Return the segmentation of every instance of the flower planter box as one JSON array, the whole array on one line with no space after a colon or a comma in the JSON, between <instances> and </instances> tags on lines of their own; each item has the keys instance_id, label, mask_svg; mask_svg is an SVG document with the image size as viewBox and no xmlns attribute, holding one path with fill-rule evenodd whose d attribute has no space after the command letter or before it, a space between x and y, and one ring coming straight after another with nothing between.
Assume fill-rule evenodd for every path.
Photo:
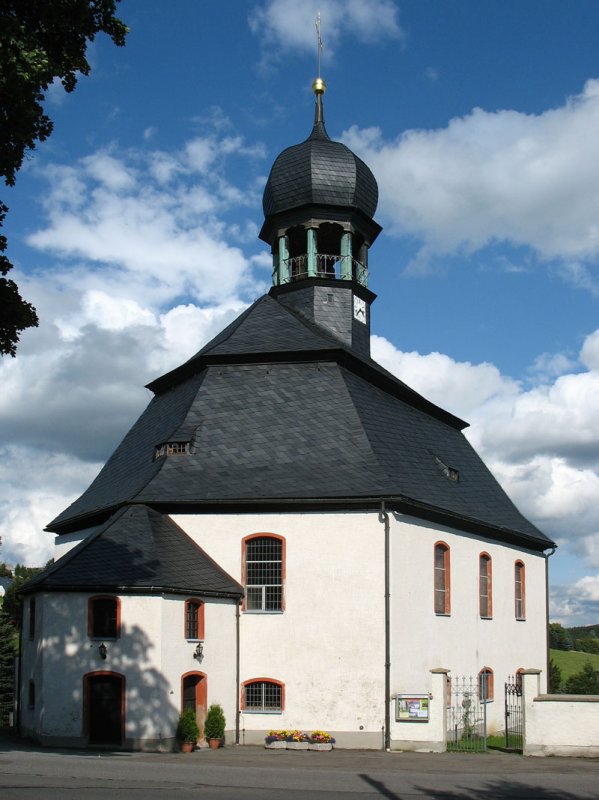
<instances>
[{"instance_id":1,"label":"flower planter box","mask_svg":"<svg viewBox=\"0 0 599 800\"><path fill-rule=\"evenodd\" d=\"M308 749L310 750L325 751L329 751L333 749L332 743L310 743Z\"/></svg>"},{"instance_id":2,"label":"flower planter box","mask_svg":"<svg viewBox=\"0 0 599 800\"><path fill-rule=\"evenodd\" d=\"M307 750L309 747L309 742L286 742L286 749L295 750Z\"/></svg>"},{"instance_id":3,"label":"flower planter box","mask_svg":"<svg viewBox=\"0 0 599 800\"><path fill-rule=\"evenodd\" d=\"M287 742L283 741L272 741L274 742L264 744L266 745L264 746L269 749L286 749L287 745Z\"/></svg>"}]
</instances>

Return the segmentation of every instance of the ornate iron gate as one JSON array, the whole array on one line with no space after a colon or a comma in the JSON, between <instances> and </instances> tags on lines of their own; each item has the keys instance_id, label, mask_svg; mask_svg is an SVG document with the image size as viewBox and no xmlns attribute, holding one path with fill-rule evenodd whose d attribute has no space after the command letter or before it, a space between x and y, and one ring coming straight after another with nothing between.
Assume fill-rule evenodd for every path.
<instances>
[{"instance_id":1,"label":"ornate iron gate","mask_svg":"<svg viewBox=\"0 0 599 800\"><path fill-rule=\"evenodd\" d=\"M448 682L447 737L447 749L453 751L487 751L487 706L485 694L487 689L486 681L471 677L453 678Z\"/></svg>"},{"instance_id":2,"label":"ornate iron gate","mask_svg":"<svg viewBox=\"0 0 599 800\"><path fill-rule=\"evenodd\" d=\"M505 749L522 750L523 744L523 723L522 700L522 686L521 679L519 675L508 676L508 680L505 684Z\"/></svg>"}]
</instances>

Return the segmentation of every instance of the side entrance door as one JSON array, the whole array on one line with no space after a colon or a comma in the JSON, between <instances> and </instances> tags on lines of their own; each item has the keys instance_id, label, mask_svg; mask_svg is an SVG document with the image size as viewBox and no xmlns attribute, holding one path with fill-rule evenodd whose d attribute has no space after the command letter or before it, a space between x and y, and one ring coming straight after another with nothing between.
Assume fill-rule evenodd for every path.
<instances>
[{"instance_id":1,"label":"side entrance door","mask_svg":"<svg viewBox=\"0 0 599 800\"><path fill-rule=\"evenodd\" d=\"M103 744L122 745L124 714L123 706L124 694L123 677L117 674L100 674L87 676L87 713L89 744Z\"/></svg>"},{"instance_id":2,"label":"side entrance door","mask_svg":"<svg viewBox=\"0 0 599 800\"><path fill-rule=\"evenodd\" d=\"M202 673L195 672L184 675L182 679L182 704L183 710L190 709L195 710L197 724L200 730L199 741L204 740L204 725L207 708L207 689L206 676Z\"/></svg>"}]
</instances>

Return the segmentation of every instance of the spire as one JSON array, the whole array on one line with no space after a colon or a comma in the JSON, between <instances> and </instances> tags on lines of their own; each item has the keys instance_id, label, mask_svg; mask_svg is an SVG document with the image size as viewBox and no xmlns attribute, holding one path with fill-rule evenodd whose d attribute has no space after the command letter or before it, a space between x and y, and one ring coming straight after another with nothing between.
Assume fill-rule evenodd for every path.
<instances>
[{"instance_id":1,"label":"spire","mask_svg":"<svg viewBox=\"0 0 599 800\"><path fill-rule=\"evenodd\" d=\"M321 76L321 72L320 67L323 44L320 32L320 12L318 12L315 21L317 37L317 76L312 85L313 91L316 97L314 124L312 132L309 139L330 139L324 125L324 117L322 97L326 90L326 85Z\"/></svg>"}]
</instances>

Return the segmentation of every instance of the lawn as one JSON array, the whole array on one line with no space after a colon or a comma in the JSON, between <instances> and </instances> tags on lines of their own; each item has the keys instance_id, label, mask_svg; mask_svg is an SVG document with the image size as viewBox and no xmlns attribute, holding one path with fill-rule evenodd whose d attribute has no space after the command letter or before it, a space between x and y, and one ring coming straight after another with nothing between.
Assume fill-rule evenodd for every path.
<instances>
[{"instance_id":1,"label":"lawn","mask_svg":"<svg viewBox=\"0 0 599 800\"><path fill-rule=\"evenodd\" d=\"M599 670L599 655L576 651L567 651L551 649L550 656L554 663L559 667L564 681L574 674L580 672L586 662L590 661L595 669Z\"/></svg>"}]
</instances>

